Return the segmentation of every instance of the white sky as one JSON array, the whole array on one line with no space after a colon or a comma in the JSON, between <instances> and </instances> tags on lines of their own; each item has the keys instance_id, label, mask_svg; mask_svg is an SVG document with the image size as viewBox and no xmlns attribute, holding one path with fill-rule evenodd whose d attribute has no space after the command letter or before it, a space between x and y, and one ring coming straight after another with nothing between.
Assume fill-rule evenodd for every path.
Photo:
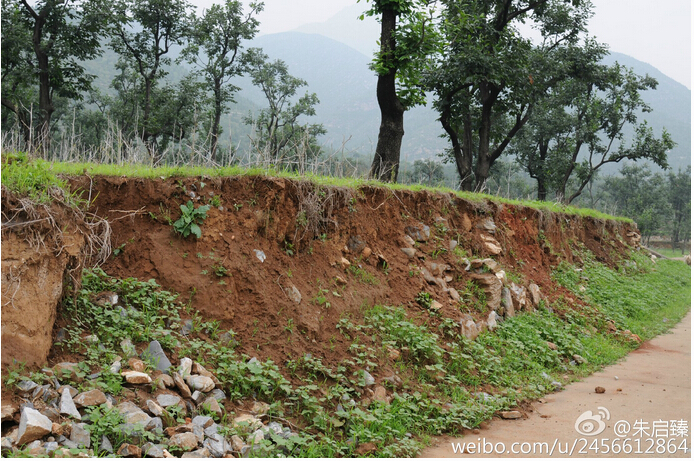
<instances>
[{"instance_id":1,"label":"white sky","mask_svg":"<svg viewBox=\"0 0 694 461\"><path fill-rule=\"evenodd\" d=\"M600 42L607 43L612 51L624 53L654 66L667 75L691 89L691 33L692 23L691 0L593 0L595 7L595 14L589 25L589 30ZM293 30L304 24L325 21L345 7L354 5L356 0L264 0L266 10L259 15L261 35ZM192 0L201 9L215 2L212 0ZM362 5L367 9L366 0L361 0Z\"/></svg>"}]
</instances>

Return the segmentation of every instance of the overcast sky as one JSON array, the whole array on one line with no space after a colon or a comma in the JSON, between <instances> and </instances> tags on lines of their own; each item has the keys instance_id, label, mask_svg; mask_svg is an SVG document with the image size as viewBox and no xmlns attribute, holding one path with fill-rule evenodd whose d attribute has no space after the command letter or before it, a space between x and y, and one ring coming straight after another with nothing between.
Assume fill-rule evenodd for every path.
<instances>
[{"instance_id":1,"label":"overcast sky","mask_svg":"<svg viewBox=\"0 0 694 461\"><path fill-rule=\"evenodd\" d=\"M596 36L600 42L607 43L612 51L624 53L654 66L667 75L691 89L691 28L692 20L690 0L593 0L595 7L595 15L589 25L590 33ZM264 0L266 10L259 16L261 34L277 33L292 30L304 24L325 21L345 7L354 5L356 0ZM200 9L209 6L215 0L192 0ZM360 0L366 10L365 0Z\"/></svg>"}]
</instances>

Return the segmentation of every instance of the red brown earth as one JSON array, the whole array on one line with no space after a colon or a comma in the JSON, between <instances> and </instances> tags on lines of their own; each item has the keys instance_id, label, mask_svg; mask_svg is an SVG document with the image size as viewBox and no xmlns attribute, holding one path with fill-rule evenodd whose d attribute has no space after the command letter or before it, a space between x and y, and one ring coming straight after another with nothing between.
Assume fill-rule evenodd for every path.
<instances>
[{"instance_id":1,"label":"red brown earth","mask_svg":"<svg viewBox=\"0 0 694 461\"><path fill-rule=\"evenodd\" d=\"M110 222L112 229L112 248L121 250L101 267L110 275L121 278L154 279L164 288L178 293L206 318L220 320L222 329L233 329L240 344L239 351L262 360L270 358L278 365L309 352L331 367L347 355L348 343L335 327L344 315L360 320L364 307L376 304L403 305L411 316L435 327L438 322L414 301L418 293L425 291L442 304L441 315L459 321L464 312L441 287L427 283L416 269L432 262L451 265L449 287L463 289L471 278L460 258L448 250L450 240L456 240L472 259L490 256L482 240L484 222L490 219L497 225L494 237L504 250L495 259L506 272L518 276L526 287L534 282L551 302L560 297L577 304L568 291L551 282L550 271L561 260L572 262L579 257L573 251L581 244L593 252L598 260L613 266L639 239L635 226L626 223L562 214L488 201L474 202L449 194L365 186L355 189L318 186L311 183L260 176L217 178L149 179L84 176L70 179L72 189L94 199L90 211ZM185 239L176 234L167 220L175 221L181 214L179 206L192 198L196 205L206 204L217 195L222 207L210 209L199 240L192 236ZM7 307L3 305L3 347L3 370L14 356L42 365L46 355L32 344L16 342L6 338ZM431 228L430 240L417 245L414 260L405 255L405 228L422 223ZM35 249L3 246L3 276L7 282L6 261L36 258ZM370 274L377 282L368 285L340 265L343 257ZM53 350L47 358L50 365L66 360L65 352ZM3 230L3 243L23 239L22 234ZM294 285L303 297L297 305L287 293ZM22 287L37 286L41 276L28 276ZM66 323L59 313L53 334ZM214 266L228 269L225 276L216 276ZM315 298L323 293L330 305L317 303ZM293 333L286 328L291 320L301 334ZM469 313L479 320L488 315L474 310ZM256 257L255 249L265 253L264 263ZM345 250L351 238L354 245L354 251ZM39 340L45 334L37 329L34 335Z\"/></svg>"}]
</instances>

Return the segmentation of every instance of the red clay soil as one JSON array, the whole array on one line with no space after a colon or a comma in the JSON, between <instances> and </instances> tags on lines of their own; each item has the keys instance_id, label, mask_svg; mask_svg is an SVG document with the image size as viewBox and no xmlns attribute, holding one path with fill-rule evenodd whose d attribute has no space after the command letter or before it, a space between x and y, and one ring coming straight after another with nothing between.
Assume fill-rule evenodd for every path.
<instances>
[{"instance_id":1,"label":"red clay soil","mask_svg":"<svg viewBox=\"0 0 694 461\"><path fill-rule=\"evenodd\" d=\"M443 305L441 315L458 321L462 316L461 308L440 287L428 284L415 269L427 262L445 263L452 266L450 286L462 290L470 278L459 258L447 250L450 240L455 238L471 257L489 257L481 240L481 223L491 218L497 226L495 236L504 250L496 259L506 271L520 276L525 284L536 283L550 302L561 296L570 299L570 293L551 282L550 271L560 258L572 261L575 257L572 250L580 242L607 264L625 253L631 226L589 218L581 218L491 202L475 203L447 194L391 190L367 186L357 189L318 187L310 183L273 178L248 176L227 178L141 179L113 177L80 177L71 179L72 188L94 199L91 211L112 222L112 246L121 250L102 267L110 275L121 278L154 279L167 290L177 292L207 319L221 320L222 329L233 329L240 344L239 351L262 360L269 358L281 366L288 360L309 352L331 367L347 356L348 343L335 327L341 318L348 315L359 322L364 307L381 304L405 306L409 314L435 327L441 321L428 315L414 300L419 292L426 291ZM207 204L216 195L222 200L220 208L210 208L200 239L179 237L169 223L180 218L180 205L192 200L197 205ZM431 226L431 239L418 245L415 259L403 254L405 228L420 223ZM375 284L367 284L341 267L343 256L375 278ZM294 285L300 292L303 300L297 305L286 293ZM67 359L54 351L48 360L52 364ZM436 218L444 218L445 232L436 228ZM316 303L316 297L323 293L330 305ZM227 275L217 276L214 268L226 267ZM267 258L262 263L256 256L255 249L263 252ZM471 312L478 319L486 318L486 313ZM386 259L387 265L379 264L378 253ZM373 252L365 258L364 245ZM338 284L337 276L346 280L346 285ZM354 251L345 250L350 239Z\"/></svg>"}]
</instances>

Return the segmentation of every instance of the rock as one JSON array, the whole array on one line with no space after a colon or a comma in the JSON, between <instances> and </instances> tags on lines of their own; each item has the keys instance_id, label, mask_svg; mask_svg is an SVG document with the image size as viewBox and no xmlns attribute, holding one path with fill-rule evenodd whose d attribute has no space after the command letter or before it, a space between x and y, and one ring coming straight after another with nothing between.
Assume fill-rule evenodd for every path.
<instances>
[{"instance_id":1,"label":"rock","mask_svg":"<svg viewBox=\"0 0 694 461\"><path fill-rule=\"evenodd\" d=\"M136 355L136 350L130 338L126 338L120 342L120 345L123 352L126 358Z\"/></svg>"},{"instance_id":2,"label":"rock","mask_svg":"<svg viewBox=\"0 0 694 461\"><path fill-rule=\"evenodd\" d=\"M149 363L155 367L155 369L163 372L167 372L171 366L171 363L164 352L161 344L154 339L143 352L140 357L145 361Z\"/></svg>"},{"instance_id":3,"label":"rock","mask_svg":"<svg viewBox=\"0 0 694 461\"><path fill-rule=\"evenodd\" d=\"M214 420L211 418L212 417L199 415L194 418L193 417L192 423L193 425L197 425L205 429L209 427L214 424Z\"/></svg>"},{"instance_id":4,"label":"rock","mask_svg":"<svg viewBox=\"0 0 694 461\"><path fill-rule=\"evenodd\" d=\"M458 244L457 240L451 240L449 243L449 251L452 252L453 252L458 245Z\"/></svg>"},{"instance_id":5,"label":"rock","mask_svg":"<svg viewBox=\"0 0 694 461\"><path fill-rule=\"evenodd\" d=\"M401 355L400 351L396 349L390 349L389 347L388 352L388 356L390 360L395 361L399 359Z\"/></svg>"},{"instance_id":6,"label":"rock","mask_svg":"<svg viewBox=\"0 0 694 461\"><path fill-rule=\"evenodd\" d=\"M551 350L555 350L555 352L558 348L558 346L552 342L549 342L548 340L547 345Z\"/></svg>"},{"instance_id":7,"label":"rock","mask_svg":"<svg viewBox=\"0 0 694 461\"><path fill-rule=\"evenodd\" d=\"M210 427L204 429L204 432L205 436L210 437L218 433L218 430L220 426L215 423L209 426Z\"/></svg>"},{"instance_id":8,"label":"rock","mask_svg":"<svg viewBox=\"0 0 694 461\"><path fill-rule=\"evenodd\" d=\"M497 255L501 254L502 250L500 243L495 239L489 235L484 234L480 235L480 236L484 249L489 253L493 255Z\"/></svg>"},{"instance_id":9,"label":"rock","mask_svg":"<svg viewBox=\"0 0 694 461\"><path fill-rule=\"evenodd\" d=\"M595 393L599 394L603 394L607 391L606 390L604 387L598 386L595 389Z\"/></svg>"},{"instance_id":10,"label":"rock","mask_svg":"<svg viewBox=\"0 0 694 461\"><path fill-rule=\"evenodd\" d=\"M204 401L206 397L204 393L201 392L196 390L192 393L191 398L196 405L198 405Z\"/></svg>"},{"instance_id":11,"label":"rock","mask_svg":"<svg viewBox=\"0 0 694 461\"><path fill-rule=\"evenodd\" d=\"M247 442L252 445L255 445L259 443L265 439L265 435L263 431L259 429L254 432L247 438Z\"/></svg>"},{"instance_id":12,"label":"rock","mask_svg":"<svg viewBox=\"0 0 694 461\"><path fill-rule=\"evenodd\" d=\"M192 394L190 389L187 384L183 381L182 377L177 372L173 372L173 380L176 386L181 394L181 396L185 399L191 398Z\"/></svg>"},{"instance_id":13,"label":"rock","mask_svg":"<svg viewBox=\"0 0 694 461\"><path fill-rule=\"evenodd\" d=\"M25 407L21 414L19 427L16 444L20 446L38 439L50 433L52 428L52 424L51 420L36 410L31 408Z\"/></svg>"},{"instance_id":14,"label":"rock","mask_svg":"<svg viewBox=\"0 0 694 461\"><path fill-rule=\"evenodd\" d=\"M488 218L483 220L476 226L478 229L482 229L488 232L493 234L496 230L497 226L491 218Z\"/></svg>"},{"instance_id":15,"label":"rock","mask_svg":"<svg viewBox=\"0 0 694 461\"><path fill-rule=\"evenodd\" d=\"M350 236L347 242L347 247L349 252L353 254L357 254L361 253L366 247L366 243L362 241L359 236Z\"/></svg>"},{"instance_id":16,"label":"rock","mask_svg":"<svg viewBox=\"0 0 694 461\"><path fill-rule=\"evenodd\" d=\"M117 455L124 457L131 457L138 458L142 457L142 450L138 446L131 444L123 443L118 450Z\"/></svg>"},{"instance_id":17,"label":"rock","mask_svg":"<svg viewBox=\"0 0 694 461\"><path fill-rule=\"evenodd\" d=\"M156 417L151 419L149 423L145 426L145 430L151 432L159 432L163 431L163 421L161 417Z\"/></svg>"},{"instance_id":18,"label":"rock","mask_svg":"<svg viewBox=\"0 0 694 461\"><path fill-rule=\"evenodd\" d=\"M254 416L250 415L242 415L233 419L233 427L237 427L237 426L249 428L251 430L255 430L259 428L263 425L260 419Z\"/></svg>"},{"instance_id":19,"label":"rock","mask_svg":"<svg viewBox=\"0 0 694 461\"><path fill-rule=\"evenodd\" d=\"M55 376L59 379L67 378L71 380L77 380L77 372L79 372L79 364L70 362L61 362L54 366L53 369Z\"/></svg>"},{"instance_id":20,"label":"rock","mask_svg":"<svg viewBox=\"0 0 694 461\"><path fill-rule=\"evenodd\" d=\"M106 396L103 392L97 389L94 389L89 391L80 393L74 398L74 402L76 406L80 408L100 405L107 402Z\"/></svg>"},{"instance_id":21,"label":"rock","mask_svg":"<svg viewBox=\"0 0 694 461\"><path fill-rule=\"evenodd\" d=\"M361 255L362 259L366 260L367 259L371 256L372 252L371 248L367 247L366 247L362 250Z\"/></svg>"},{"instance_id":22,"label":"rock","mask_svg":"<svg viewBox=\"0 0 694 461\"><path fill-rule=\"evenodd\" d=\"M210 378L205 376L195 375L191 375L186 379L187 383L191 389L198 390L202 392L208 392L215 388L215 382Z\"/></svg>"},{"instance_id":23,"label":"rock","mask_svg":"<svg viewBox=\"0 0 694 461\"><path fill-rule=\"evenodd\" d=\"M181 458L208 458L210 457L210 453L208 449L206 448L201 448L181 455Z\"/></svg>"},{"instance_id":24,"label":"rock","mask_svg":"<svg viewBox=\"0 0 694 461\"><path fill-rule=\"evenodd\" d=\"M193 332L194 325L192 320L188 319L189 320L184 320L180 330L180 333L185 336L189 335Z\"/></svg>"},{"instance_id":25,"label":"rock","mask_svg":"<svg viewBox=\"0 0 694 461\"><path fill-rule=\"evenodd\" d=\"M39 386L38 384L30 380L25 380L17 383L17 391L21 394L27 396L32 394Z\"/></svg>"},{"instance_id":26,"label":"rock","mask_svg":"<svg viewBox=\"0 0 694 461\"><path fill-rule=\"evenodd\" d=\"M507 281L506 272L503 270L499 270L499 271L495 273L495 276L501 281L502 285L508 284L507 283L508 279Z\"/></svg>"},{"instance_id":27,"label":"rock","mask_svg":"<svg viewBox=\"0 0 694 461\"><path fill-rule=\"evenodd\" d=\"M59 444L56 442L48 442L43 445L43 447L47 453L51 453L55 451L59 448Z\"/></svg>"},{"instance_id":28,"label":"rock","mask_svg":"<svg viewBox=\"0 0 694 461\"><path fill-rule=\"evenodd\" d=\"M90 433L84 423L73 423L71 431L70 440L78 446L78 447L89 448L91 443L90 437Z\"/></svg>"},{"instance_id":29,"label":"rock","mask_svg":"<svg viewBox=\"0 0 694 461\"><path fill-rule=\"evenodd\" d=\"M480 331L475 322L468 314L461 322L461 335L465 337L470 340L474 340L480 335Z\"/></svg>"},{"instance_id":30,"label":"rock","mask_svg":"<svg viewBox=\"0 0 694 461\"><path fill-rule=\"evenodd\" d=\"M488 309L496 311L501 305L502 282L493 274L487 273L481 274L471 273L470 275L473 281L485 292L487 305Z\"/></svg>"},{"instance_id":31,"label":"rock","mask_svg":"<svg viewBox=\"0 0 694 461\"><path fill-rule=\"evenodd\" d=\"M1 422L9 421L13 420L15 415L19 410L18 405L14 404L10 404L6 405L1 405Z\"/></svg>"},{"instance_id":32,"label":"rock","mask_svg":"<svg viewBox=\"0 0 694 461\"><path fill-rule=\"evenodd\" d=\"M343 286L347 284L347 280L340 276L335 276L334 278L337 284Z\"/></svg>"},{"instance_id":33,"label":"rock","mask_svg":"<svg viewBox=\"0 0 694 461\"><path fill-rule=\"evenodd\" d=\"M401 251L407 255L410 259L414 258L416 254L416 250L413 248L401 248Z\"/></svg>"},{"instance_id":34,"label":"rock","mask_svg":"<svg viewBox=\"0 0 694 461\"><path fill-rule=\"evenodd\" d=\"M430 305L429 308L431 310L436 312L442 308L443 308L443 304L435 300L432 300Z\"/></svg>"},{"instance_id":35,"label":"rock","mask_svg":"<svg viewBox=\"0 0 694 461\"><path fill-rule=\"evenodd\" d=\"M64 432L64 427L60 424L56 422L52 422L51 431L51 433L57 436L62 436Z\"/></svg>"},{"instance_id":36,"label":"rock","mask_svg":"<svg viewBox=\"0 0 694 461\"><path fill-rule=\"evenodd\" d=\"M223 415L223 412L217 400L213 397L209 397L203 402L202 406L206 411L211 412L217 415L221 419Z\"/></svg>"},{"instance_id":37,"label":"rock","mask_svg":"<svg viewBox=\"0 0 694 461\"><path fill-rule=\"evenodd\" d=\"M415 226L409 226L405 228L406 234L410 236L413 240L421 242L426 242L430 237L430 228L422 223L419 223Z\"/></svg>"},{"instance_id":38,"label":"rock","mask_svg":"<svg viewBox=\"0 0 694 461\"><path fill-rule=\"evenodd\" d=\"M556 381L552 381L550 384L554 389L555 392L561 391L563 387L563 386L560 382Z\"/></svg>"},{"instance_id":39,"label":"rock","mask_svg":"<svg viewBox=\"0 0 694 461\"><path fill-rule=\"evenodd\" d=\"M581 356L577 354L575 354L571 357L579 364L583 364L587 362L587 360Z\"/></svg>"},{"instance_id":40,"label":"rock","mask_svg":"<svg viewBox=\"0 0 694 461\"><path fill-rule=\"evenodd\" d=\"M502 419L519 419L523 416L522 415L519 411L501 411L500 415Z\"/></svg>"},{"instance_id":41,"label":"rock","mask_svg":"<svg viewBox=\"0 0 694 461\"><path fill-rule=\"evenodd\" d=\"M302 296L299 290L293 285L290 286L292 287L287 287L285 288L285 292L289 298L291 300L297 304L301 304Z\"/></svg>"},{"instance_id":42,"label":"rock","mask_svg":"<svg viewBox=\"0 0 694 461\"><path fill-rule=\"evenodd\" d=\"M70 394L69 389L65 388L62 393L60 403L60 414L63 415L70 416L77 420L81 420L81 416L76 407Z\"/></svg>"},{"instance_id":43,"label":"rock","mask_svg":"<svg viewBox=\"0 0 694 461\"><path fill-rule=\"evenodd\" d=\"M497 314L495 311L491 311L486 321L488 330L490 331L494 331L497 327L498 326L497 321Z\"/></svg>"},{"instance_id":44,"label":"rock","mask_svg":"<svg viewBox=\"0 0 694 461\"><path fill-rule=\"evenodd\" d=\"M504 314L505 318L510 318L515 316L515 310L512 297L511 292L507 287L503 287L501 294L501 305L504 309Z\"/></svg>"},{"instance_id":45,"label":"rock","mask_svg":"<svg viewBox=\"0 0 694 461\"><path fill-rule=\"evenodd\" d=\"M175 385L173 378L168 374L162 374L157 377L157 380L161 381L167 389L168 388L173 388Z\"/></svg>"},{"instance_id":46,"label":"rock","mask_svg":"<svg viewBox=\"0 0 694 461\"><path fill-rule=\"evenodd\" d=\"M144 427L150 422L152 418L148 415L141 409L131 402L126 401L120 404L116 407L121 415L124 417L124 421L129 424L133 424L142 423Z\"/></svg>"},{"instance_id":47,"label":"rock","mask_svg":"<svg viewBox=\"0 0 694 461\"><path fill-rule=\"evenodd\" d=\"M196 448L198 444L198 440L194 433L190 432L181 433L175 434L171 437L169 441L169 445L173 445L182 449L188 449L188 450Z\"/></svg>"},{"instance_id":48,"label":"rock","mask_svg":"<svg viewBox=\"0 0 694 461\"><path fill-rule=\"evenodd\" d=\"M141 447L142 452L142 456L153 458L164 458L164 445L156 444L151 443L153 442L148 442Z\"/></svg>"},{"instance_id":49,"label":"rock","mask_svg":"<svg viewBox=\"0 0 694 461\"><path fill-rule=\"evenodd\" d=\"M152 382L151 378L148 374L140 372L134 371L128 371L124 372L121 372L121 376L125 378L126 382L132 384L148 384Z\"/></svg>"},{"instance_id":50,"label":"rock","mask_svg":"<svg viewBox=\"0 0 694 461\"><path fill-rule=\"evenodd\" d=\"M225 440L223 436L217 434L213 436L206 439L203 443L203 447L209 450L211 456L218 458L223 457L226 453L231 451L231 445Z\"/></svg>"},{"instance_id":51,"label":"rock","mask_svg":"<svg viewBox=\"0 0 694 461\"><path fill-rule=\"evenodd\" d=\"M345 270L351 266L351 264L349 260L343 257L342 257L340 261L340 264L343 270Z\"/></svg>"},{"instance_id":52,"label":"rock","mask_svg":"<svg viewBox=\"0 0 694 461\"><path fill-rule=\"evenodd\" d=\"M382 386L378 385L374 387L373 392L374 390L373 400L379 402L388 404L391 402L388 398L386 389Z\"/></svg>"},{"instance_id":53,"label":"rock","mask_svg":"<svg viewBox=\"0 0 694 461\"><path fill-rule=\"evenodd\" d=\"M146 402L147 407L150 413L155 416L159 416L163 413L163 409L160 405L153 401L149 399Z\"/></svg>"},{"instance_id":54,"label":"rock","mask_svg":"<svg viewBox=\"0 0 694 461\"><path fill-rule=\"evenodd\" d=\"M460 299L460 295L458 292L455 288L449 288L448 291L449 295L454 301L459 302L461 298Z\"/></svg>"},{"instance_id":55,"label":"rock","mask_svg":"<svg viewBox=\"0 0 694 461\"><path fill-rule=\"evenodd\" d=\"M122 365L121 361L117 360L119 361L114 361L110 367L109 368L109 372L113 374L118 374L120 371L122 367Z\"/></svg>"},{"instance_id":56,"label":"rock","mask_svg":"<svg viewBox=\"0 0 694 461\"><path fill-rule=\"evenodd\" d=\"M163 454L164 458L174 458L174 456L169 453L165 448L163 451Z\"/></svg>"},{"instance_id":57,"label":"rock","mask_svg":"<svg viewBox=\"0 0 694 461\"><path fill-rule=\"evenodd\" d=\"M223 390L219 389L214 389L207 395L213 397L219 402L221 402L227 399L226 395Z\"/></svg>"},{"instance_id":58,"label":"rock","mask_svg":"<svg viewBox=\"0 0 694 461\"><path fill-rule=\"evenodd\" d=\"M110 454L114 454L114 450L109 438L104 435L102 435L101 442L99 446L99 452L105 452Z\"/></svg>"},{"instance_id":59,"label":"rock","mask_svg":"<svg viewBox=\"0 0 694 461\"><path fill-rule=\"evenodd\" d=\"M137 358L133 357L128 360L128 366L129 366L131 370L143 373L145 372L146 366L144 362Z\"/></svg>"},{"instance_id":60,"label":"rock","mask_svg":"<svg viewBox=\"0 0 694 461\"><path fill-rule=\"evenodd\" d=\"M245 445L244 441L237 435L233 435L231 438L231 446L233 451L236 452L240 452Z\"/></svg>"},{"instance_id":61,"label":"rock","mask_svg":"<svg viewBox=\"0 0 694 461\"><path fill-rule=\"evenodd\" d=\"M71 386L67 385L65 385L58 387L58 391L62 396L63 391L68 388L71 397L74 399L78 394L79 393L77 389Z\"/></svg>"},{"instance_id":62,"label":"rock","mask_svg":"<svg viewBox=\"0 0 694 461\"><path fill-rule=\"evenodd\" d=\"M264 402L260 402L256 401L253 405L251 410L253 414L260 415L265 415L270 409L270 405Z\"/></svg>"},{"instance_id":63,"label":"rock","mask_svg":"<svg viewBox=\"0 0 694 461\"><path fill-rule=\"evenodd\" d=\"M533 306L534 307L538 307L540 303L541 299L541 295L540 291L539 286L533 283L528 286L528 291L530 294L530 300Z\"/></svg>"},{"instance_id":64,"label":"rock","mask_svg":"<svg viewBox=\"0 0 694 461\"><path fill-rule=\"evenodd\" d=\"M519 286L512 282L510 288L511 295L513 302L514 311L521 311L525 309L527 305L526 288Z\"/></svg>"},{"instance_id":65,"label":"rock","mask_svg":"<svg viewBox=\"0 0 694 461\"><path fill-rule=\"evenodd\" d=\"M178 372L182 378L186 379L192 372L193 360L189 358L185 357L180 359L180 363L178 368Z\"/></svg>"},{"instance_id":66,"label":"rock","mask_svg":"<svg viewBox=\"0 0 694 461\"><path fill-rule=\"evenodd\" d=\"M365 384L364 384L366 387L371 386L375 384L375 380L374 378L368 371L364 370L363 373Z\"/></svg>"},{"instance_id":67,"label":"rock","mask_svg":"<svg viewBox=\"0 0 694 461\"><path fill-rule=\"evenodd\" d=\"M161 394L157 396L157 402L161 407L166 408L172 406L177 405L185 410L185 404L181 397L177 395L173 394Z\"/></svg>"}]
</instances>

